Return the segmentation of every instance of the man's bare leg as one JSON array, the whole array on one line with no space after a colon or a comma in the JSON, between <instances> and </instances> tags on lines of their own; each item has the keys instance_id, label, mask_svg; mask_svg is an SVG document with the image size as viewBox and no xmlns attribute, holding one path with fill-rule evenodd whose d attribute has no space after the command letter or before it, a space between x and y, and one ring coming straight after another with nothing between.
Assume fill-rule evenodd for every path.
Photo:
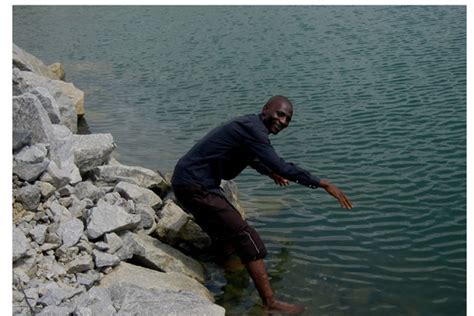
<instances>
[{"instance_id":1,"label":"man's bare leg","mask_svg":"<svg viewBox=\"0 0 474 316\"><path fill-rule=\"evenodd\" d=\"M257 289L262 299L264 306L266 312L271 313L279 313L296 314L301 313L306 309L302 306L296 305L283 302L276 300L273 293L263 259L253 261L249 262L246 266L249 273L254 282Z\"/></svg>"}]
</instances>

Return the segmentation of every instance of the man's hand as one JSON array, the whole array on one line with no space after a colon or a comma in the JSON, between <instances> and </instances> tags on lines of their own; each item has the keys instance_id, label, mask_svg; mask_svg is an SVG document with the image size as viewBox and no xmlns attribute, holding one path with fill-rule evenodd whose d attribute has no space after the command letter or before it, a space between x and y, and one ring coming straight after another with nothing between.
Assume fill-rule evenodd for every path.
<instances>
[{"instance_id":1,"label":"man's hand","mask_svg":"<svg viewBox=\"0 0 474 316\"><path fill-rule=\"evenodd\" d=\"M273 179L276 184L281 186L285 186L289 185L290 181L286 179L277 174L272 172L269 176L269 177Z\"/></svg>"},{"instance_id":2,"label":"man's hand","mask_svg":"<svg viewBox=\"0 0 474 316\"><path fill-rule=\"evenodd\" d=\"M351 201L349 200L345 194L334 185L325 180L320 180L320 186L325 189L327 193L328 193L334 197L340 202L341 206L342 207L348 209L352 209L353 205Z\"/></svg>"}]
</instances>

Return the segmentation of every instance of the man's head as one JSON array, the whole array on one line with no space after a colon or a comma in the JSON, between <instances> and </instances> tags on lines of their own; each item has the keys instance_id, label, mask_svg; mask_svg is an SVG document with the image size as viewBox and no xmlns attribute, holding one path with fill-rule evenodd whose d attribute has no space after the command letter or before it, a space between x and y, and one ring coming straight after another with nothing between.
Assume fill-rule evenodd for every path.
<instances>
[{"instance_id":1,"label":"man's head","mask_svg":"<svg viewBox=\"0 0 474 316\"><path fill-rule=\"evenodd\" d=\"M278 134L282 130L288 126L291 120L293 113L293 105L287 98L283 96L277 95L269 99L265 105L262 110L263 122L267 128L270 133L274 134Z\"/></svg>"}]
</instances>

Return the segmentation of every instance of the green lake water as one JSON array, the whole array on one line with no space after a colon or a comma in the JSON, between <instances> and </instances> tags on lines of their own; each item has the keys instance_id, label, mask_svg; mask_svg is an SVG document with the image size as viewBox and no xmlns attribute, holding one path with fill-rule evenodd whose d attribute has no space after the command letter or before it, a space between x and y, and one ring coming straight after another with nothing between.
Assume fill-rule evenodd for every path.
<instances>
[{"instance_id":1,"label":"green lake water","mask_svg":"<svg viewBox=\"0 0 474 316\"><path fill-rule=\"evenodd\" d=\"M236 179L249 220L261 235L269 251L267 262L273 285L280 298L296 300L308 307L307 315L464 315L466 311L466 8L462 6L263 6L254 7L63 6L16 6L13 10L13 39L16 44L48 63L63 62L67 78L85 92L86 118L91 133L111 133L118 146L115 156L123 163L171 172L178 158L212 127L234 116L258 112L269 97L275 94L287 95L296 107L290 128L270 139L281 156L338 185L356 205L352 211L342 210L336 201L321 190L314 190L294 184L282 189L252 170L247 170ZM209 263L209 287L229 315L261 314L261 305L256 292L246 273L225 274Z\"/></svg>"}]
</instances>

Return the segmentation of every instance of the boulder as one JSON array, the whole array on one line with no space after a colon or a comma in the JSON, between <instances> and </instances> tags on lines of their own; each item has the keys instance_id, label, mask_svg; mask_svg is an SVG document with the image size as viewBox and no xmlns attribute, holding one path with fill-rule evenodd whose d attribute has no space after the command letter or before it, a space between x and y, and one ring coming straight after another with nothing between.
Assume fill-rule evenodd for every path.
<instances>
[{"instance_id":1,"label":"boulder","mask_svg":"<svg viewBox=\"0 0 474 316\"><path fill-rule=\"evenodd\" d=\"M150 207L146 205L141 204L137 204L135 208L135 212L140 215L141 219L140 223L138 227L140 229L148 229L152 227L155 223L155 211Z\"/></svg>"},{"instance_id":2,"label":"boulder","mask_svg":"<svg viewBox=\"0 0 474 316\"><path fill-rule=\"evenodd\" d=\"M132 258L135 254L142 255L142 257L145 253L145 249L135 241L134 235L135 234L129 231L124 231L119 234L119 236L122 242L121 246L114 254L118 256L122 262L123 261Z\"/></svg>"},{"instance_id":3,"label":"boulder","mask_svg":"<svg viewBox=\"0 0 474 316\"><path fill-rule=\"evenodd\" d=\"M62 283L58 282L49 282L41 287L41 290L44 294L39 298L38 303L45 306L58 306L63 300L68 299L84 291L86 289L82 286L75 288L77 287L72 287Z\"/></svg>"},{"instance_id":4,"label":"boulder","mask_svg":"<svg viewBox=\"0 0 474 316\"><path fill-rule=\"evenodd\" d=\"M46 67L60 80L65 81L65 73L63 64L59 63L54 63ZM54 77L53 79L55 79Z\"/></svg>"},{"instance_id":5,"label":"boulder","mask_svg":"<svg viewBox=\"0 0 474 316\"><path fill-rule=\"evenodd\" d=\"M60 79L60 77L56 74L44 64L41 60L27 52L22 49L13 43L12 57L13 65L21 70L26 71L30 71L42 76L52 79Z\"/></svg>"},{"instance_id":6,"label":"boulder","mask_svg":"<svg viewBox=\"0 0 474 316\"><path fill-rule=\"evenodd\" d=\"M123 165L116 162L116 163L106 165L94 168L93 173L95 181L101 181L115 184L122 181L134 184L138 186L150 189L161 193L167 186L165 180L157 173L149 169L140 167Z\"/></svg>"},{"instance_id":7,"label":"boulder","mask_svg":"<svg viewBox=\"0 0 474 316\"><path fill-rule=\"evenodd\" d=\"M103 196L104 196L104 192L92 183L93 182L87 181L82 181L84 182L79 182L75 187L75 194L77 198L81 200L87 198L91 199L91 200L96 202L97 201Z\"/></svg>"},{"instance_id":8,"label":"boulder","mask_svg":"<svg viewBox=\"0 0 474 316\"><path fill-rule=\"evenodd\" d=\"M26 210L31 211L36 211L41 199L41 192L37 185L28 185L26 186L21 188L17 190L16 191L16 200L21 203L25 208Z\"/></svg>"},{"instance_id":9,"label":"boulder","mask_svg":"<svg viewBox=\"0 0 474 316\"><path fill-rule=\"evenodd\" d=\"M167 200L162 208L159 213L159 219L154 235L160 239L171 245L175 245L179 242L178 238L180 232L183 227L189 220L190 216L186 213L177 205L171 200Z\"/></svg>"},{"instance_id":10,"label":"boulder","mask_svg":"<svg viewBox=\"0 0 474 316\"><path fill-rule=\"evenodd\" d=\"M18 89L26 89L26 92L37 87L42 87L49 91L50 95L52 95L56 101L61 115L61 122L69 128L73 133L77 133L77 116L84 115L84 93L75 87L72 83L68 83L58 80L52 80L34 73L26 71L20 71L16 76L15 80L19 81L22 85Z\"/></svg>"},{"instance_id":11,"label":"boulder","mask_svg":"<svg viewBox=\"0 0 474 316\"><path fill-rule=\"evenodd\" d=\"M212 242L208 234L202 230L202 228L192 220L189 220L182 228L179 232L178 236L180 240L184 241L199 249L205 249L211 246Z\"/></svg>"},{"instance_id":12,"label":"boulder","mask_svg":"<svg viewBox=\"0 0 474 316\"><path fill-rule=\"evenodd\" d=\"M213 302L214 300L208 289L196 280L182 274L174 272L169 272L165 273L143 267L137 266L126 262L122 262L116 267L100 281L99 287L104 288L109 288L114 284L122 282L147 289L158 288L179 291L184 289L208 300Z\"/></svg>"},{"instance_id":13,"label":"boulder","mask_svg":"<svg viewBox=\"0 0 474 316\"><path fill-rule=\"evenodd\" d=\"M53 129L52 131L53 137L50 143L50 147L49 154L50 160L54 161L59 170L69 178L68 183L72 184L76 184L82 180L79 169L76 165L75 162L74 150L75 146L75 140L72 133L63 125L53 124Z\"/></svg>"},{"instance_id":14,"label":"boulder","mask_svg":"<svg viewBox=\"0 0 474 316\"><path fill-rule=\"evenodd\" d=\"M53 217L54 221L58 223L61 222L65 222L74 217L72 215L67 208L61 205L60 205L58 201L54 201L50 204L49 208Z\"/></svg>"},{"instance_id":15,"label":"boulder","mask_svg":"<svg viewBox=\"0 0 474 316\"><path fill-rule=\"evenodd\" d=\"M60 124L61 122L61 115L59 110L59 106L57 104L55 99L51 95L48 90L42 87L37 87L35 88L30 90L29 92L33 94L37 97L48 114L48 118L49 117L52 124Z\"/></svg>"},{"instance_id":16,"label":"boulder","mask_svg":"<svg viewBox=\"0 0 474 316\"><path fill-rule=\"evenodd\" d=\"M61 237L63 246L67 247L71 247L75 245L79 240L83 234L84 226L81 220L74 217L69 219L61 222L57 231L58 235Z\"/></svg>"},{"instance_id":17,"label":"boulder","mask_svg":"<svg viewBox=\"0 0 474 316\"><path fill-rule=\"evenodd\" d=\"M94 284L100 280L100 273L94 270L90 270L85 273L76 273L76 275L77 283L83 285L87 288L91 288Z\"/></svg>"},{"instance_id":18,"label":"boulder","mask_svg":"<svg viewBox=\"0 0 474 316\"><path fill-rule=\"evenodd\" d=\"M131 285L121 283L112 285L109 291L112 299L116 306L121 306L117 315L155 315L158 310L160 315L198 315L221 316L225 316L225 309L217 305L213 304L207 300L193 293L185 291L174 291L154 288L152 289L146 289Z\"/></svg>"},{"instance_id":19,"label":"boulder","mask_svg":"<svg viewBox=\"0 0 474 316\"><path fill-rule=\"evenodd\" d=\"M44 199L48 199L55 191L56 189L52 184L45 182L40 181L36 181L35 184L35 185L39 187L41 194Z\"/></svg>"},{"instance_id":20,"label":"boulder","mask_svg":"<svg viewBox=\"0 0 474 316\"><path fill-rule=\"evenodd\" d=\"M45 241L47 229L48 229L48 226L43 224L39 224L33 227L33 228L29 233L33 240L39 245L43 245Z\"/></svg>"},{"instance_id":21,"label":"boulder","mask_svg":"<svg viewBox=\"0 0 474 316\"><path fill-rule=\"evenodd\" d=\"M85 272L94 268L94 263L91 255L87 254L82 254L81 256L71 261L66 265L66 269L68 273L72 273Z\"/></svg>"},{"instance_id":22,"label":"boulder","mask_svg":"<svg viewBox=\"0 0 474 316\"><path fill-rule=\"evenodd\" d=\"M77 306L74 315L81 316L89 316L94 315L111 316L116 315L116 311L113 303L110 297L109 293L106 289L97 287L92 287L88 292L83 294L76 300Z\"/></svg>"},{"instance_id":23,"label":"boulder","mask_svg":"<svg viewBox=\"0 0 474 316\"><path fill-rule=\"evenodd\" d=\"M38 268L36 275L37 277L44 278L48 280L57 280L61 277L66 276L66 270L64 266L58 263L53 255L44 256L37 264Z\"/></svg>"},{"instance_id":24,"label":"boulder","mask_svg":"<svg viewBox=\"0 0 474 316\"><path fill-rule=\"evenodd\" d=\"M50 161L47 170L40 176L40 181L49 183L56 188L61 188L69 183L73 184L80 179L77 179L77 174L69 170L61 169L54 161Z\"/></svg>"},{"instance_id":25,"label":"boulder","mask_svg":"<svg viewBox=\"0 0 474 316\"><path fill-rule=\"evenodd\" d=\"M161 198L152 191L148 189L140 187L136 185L122 181L118 183L115 187L114 191L118 192L123 197L126 199L133 200L137 204L143 204L155 209L157 209L161 206L162 202Z\"/></svg>"},{"instance_id":26,"label":"boulder","mask_svg":"<svg viewBox=\"0 0 474 316\"><path fill-rule=\"evenodd\" d=\"M109 233L104 235L104 240L108 245L109 247L108 252L110 253L114 253L122 247L123 243L122 239L116 234L114 233Z\"/></svg>"},{"instance_id":27,"label":"boulder","mask_svg":"<svg viewBox=\"0 0 474 316\"><path fill-rule=\"evenodd\" d=\"M39 144L41 143L25 147L18 153L14 156L13 163L13 173L17 175L21 179L25 181L32 182L38 178L47 168L49 164L49 159L46 158L48 152L46 144Z\"/></svg>"},{"instance_id":28,"label":"boulder","mask_svg":"<svg viewBox=\"0 0 474 316\"><path fill-rule=\"evenodd\" d=\"M13 262L14 262L21 258L26 257L28 252L30 248L29 241L23 232L19 229L15 227L13 228L12 237L12 252Z\"/></svg>"},{"instance_id":29,"label":"boulder","mask_svg":"<svg viewBox=\"0 0 474 316\"><path fill-rule=\"evenodd\" d=\"M13 131L23 131L27 130L31 132L31 144L40 143L48 143L52 137L52 125L47 113L36 96L30 93L26 93L22 95L13 97L13 107L12 111L13 121Z\"/></svg>"},{"instance_id":30,"label":"boulder","mask_svg":"<svg viewBox=\"0 0 474 316\"><path fill-rule=\"evenodd\" d=\"M192 258L185 255L176 249L169 246L150 236L143 234L133 234L134 241L144 250L143 253L136 253L134 257L140 264L149 268L166 272L176 272L181 273L197 280L202 283L204 282L204 270L200 263Z\"/></svg>"},{"instance_id":31,"label":"boulder","mask_svg":"<svg viewBox=\"0 0 474 316\"><path fill-rule=\"evenodd\" d=\"M74 135L74 161L75 163L82 173L92 170L92 169L105 163L116 146L114 142L111 134L91 134L89 135Z\"/></svg>"},{"instance_id":32,"label":"boulder","mask_svg":"<svg viewBox=\"0 0 474 316\"><path fill-rule=\"evenodd\" d=\"M120 260L118 256L97 250L93 250L93 255L96 267L100 268L104 267L115 266L120 263Z\"/></svg>"},{"instance_id":33,"label":"boulder","mask_svg":"<svg viewBox=\"0 0 474 316\"><path fill-rule=\"evenodd\" d=\"M238 210L244 220L245 218L245 210L239 201L239 194L237 184L232 180L222 180L221 182L221 186L220 186L223 191L224 195L231 204Z\"/></svg>"},{"instance_id":34,"label":"boulder","mask_svg":"<svg viewBox=\"0 0 474 316\"><path fill-rule=\"evenodd\" d=\"M124 208L117 205L111 205L102 200L99 200L97 206L91 209L87 221L87 228L86 233L91 239L95 239L106 233L136 228L140 221L140 216L127 213Z\"/></svg>"},{"instance_id":35,"label":"boulder","mask_svg":"<svg viewBox=\"0 0 474 316\"><path fill-rule=\"evenodd\" d=\"M24 130L13 130L12 135L12 148L14 153L19 151L20 150L24 147L30 145L32 140L32 134L30 131Z\"/></svg>"}]
</instances>

